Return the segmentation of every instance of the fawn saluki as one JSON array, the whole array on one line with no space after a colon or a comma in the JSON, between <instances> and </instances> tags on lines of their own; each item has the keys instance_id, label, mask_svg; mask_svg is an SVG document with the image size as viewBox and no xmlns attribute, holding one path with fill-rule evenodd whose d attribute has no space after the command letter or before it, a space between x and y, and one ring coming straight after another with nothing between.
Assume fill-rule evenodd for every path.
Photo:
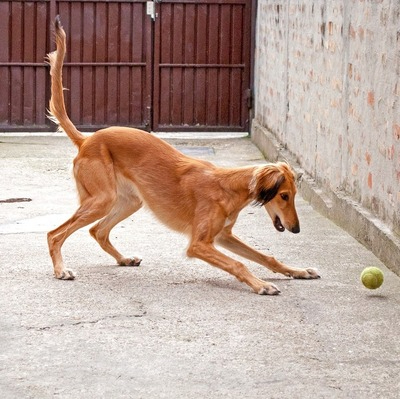
<instances>
[{"instance_id":1,"label":"fawn saluki","mask_svg":"<svg viewBox=\"0 0 400 399\"><path fill-rule=\"evenodd\" d=\"M167 143L151 134L140 130L124 127L111 127L100 130L88 138L79 132L67 115L64 102L62 78L62 70L66 49L66 35L57 16L55 23L56 50L48 55L51 78L50 116L69 137L78 149L73 169L80 201L80 206L72 217L56 229L48 233L48 243L56 279L75 279L75 272L64 267L61 248L67 237L82 227L98 221L89 232L104 250L117 260L118 265L138 266L142 260L136 257L126 258L110 243L109 234L113 227L145 205L152 211L159 220L171 228L189 236L188 256L199 258L233 275L240 281L249 285L256 293L273 295L281 292L275 285L255 277L244 264L229 257L217 250L214 244L220 245L238 255L259 263L275 272L295 278L311 279L320 277L315 269L292 268L251 248L233 235L232 230L240 211L251 202L265 207L276 229L282 232L286 229L293 233L300 233L299 222L295 207L296 183L295 174L286 162L237 168L220 168L211 163L186 156Z\"/></svg>"}]
</instances>

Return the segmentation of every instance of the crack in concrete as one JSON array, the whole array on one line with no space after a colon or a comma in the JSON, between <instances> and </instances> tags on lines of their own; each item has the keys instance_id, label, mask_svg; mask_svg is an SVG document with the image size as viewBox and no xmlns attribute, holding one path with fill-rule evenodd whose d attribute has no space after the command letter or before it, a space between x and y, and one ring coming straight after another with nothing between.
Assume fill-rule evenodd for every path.
<instances>
[{"instance_id":1,"label":"crack in concrete","mask_svg":"<svg viewBox=\"0 0 400 399\"><path fill-rule=\"evenodd\" d=\"M143 317L148 313L145 311L137 314L125 315L112 315L92 320L85 320L74 322L56 324L49 326L40 326L42 327L34 326L24 326L26 330L47 331L56 328L68 327L73 326L80 326L85 325L96 324L102 321L116 319L128 319L139 318Z\"/></svg>"}]
</instances>

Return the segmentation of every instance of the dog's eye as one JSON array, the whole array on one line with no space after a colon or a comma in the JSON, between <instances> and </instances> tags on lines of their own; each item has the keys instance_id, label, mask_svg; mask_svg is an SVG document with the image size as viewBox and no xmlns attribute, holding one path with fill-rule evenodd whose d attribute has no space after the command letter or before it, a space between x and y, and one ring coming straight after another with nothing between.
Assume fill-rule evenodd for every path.
<instances>
[{"instance_id":1,"label":"dog's eye","mask_svg":"<svg viewBox=\"0 0 400 399\"><path fill-rule=\"evenodd\" d=\"M289 199L289 198L288 194L284 194L286 193L282 194L281 193L281 197L284 201L288 201Z\"/></svg>"}]
</instances>

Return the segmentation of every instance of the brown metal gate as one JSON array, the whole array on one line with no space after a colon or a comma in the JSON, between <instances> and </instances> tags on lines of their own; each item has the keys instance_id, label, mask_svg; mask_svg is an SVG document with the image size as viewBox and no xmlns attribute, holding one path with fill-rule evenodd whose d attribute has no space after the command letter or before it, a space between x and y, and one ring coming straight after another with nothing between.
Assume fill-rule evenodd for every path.
<instances>
[{"instance_id":1,"label":"brown metal gate","mask_svg":"<svg viewBox=\"0 0 400 399\"><path fill-rule=\"evenodd\" d=\"M65 87L71 88L68 105L71 118L82 130L93 130L93 127L100 127L108 125L117 125L132 126L148 129L150 124L151 76L151 21L146 15L146 1L115 1L111 2L99 1L67 1L57 1L57 11L68 34L68 50L65 66Z\"/></svg>"},{"instance_id":2,"label":"brown metal gate","mask_svg":"<svg viewBox=\"0 0 400 399\"><path fill-rule=\"evenodd\" d=\"M48 24L49 2L45 1L0 1L0 130L6 130L32 128L44 129L47 124L45 115L47 78L43 60L44 55L48 46Z\"/></svg>"},{"instance_id":3,"label":"brown metal gate","mask_svg":"<svg viewBox=\"0 0 400 399\"><path fill-rule=\"evenodd\" d=\"M68 49L64 72L64 86L70 89L65 95L68 110L74 123L82 130L92 131L104 126L114 125L135 126L146 130L165 131L217 130L244 131L248 129L248 100L250 80L251 18L251 0L164 0L158 3L124 0L40 0L18 1L0 0L0 131L54 130L53 126L44 118L49 96L49 80L47 67L43 61L45 54L52 49L51 26L55 15L59 13L67 33Z\"/></svg>"},{"instance_id":4,"label":"brown metal gate","mask_svg":"<svg viewBox=\"0 0 400 399\"><path fill-rule=\"evenodd\" d=\"M164 0L158 5L159 15L155 22L154 79L154 129L159 130L244 130L248 128L248 107L251 36L251 25L250 0L234 0L226 1L206 0L200 1Z\"/></svg>"}]
</instances>

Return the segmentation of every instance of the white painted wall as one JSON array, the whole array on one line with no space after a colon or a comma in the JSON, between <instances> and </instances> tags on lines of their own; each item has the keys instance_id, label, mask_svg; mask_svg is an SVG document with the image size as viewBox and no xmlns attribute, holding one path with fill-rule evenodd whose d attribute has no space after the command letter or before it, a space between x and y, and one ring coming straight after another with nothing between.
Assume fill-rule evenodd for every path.
<instances>
[{"instance_id":1,"label":"white painted wall","mask_svg":"<svg viewBox=\"0 0 400 399\"><path fill-rule=\"evenodd\" d=\"M340 1L284 0L259 0L256 34L255 91L255 120L268 129L296 156L302 167L322 185L331 190L345 192L388 224L396 234L400 233L400 0L344 0Z\"/></svg>"}]
</instances>

